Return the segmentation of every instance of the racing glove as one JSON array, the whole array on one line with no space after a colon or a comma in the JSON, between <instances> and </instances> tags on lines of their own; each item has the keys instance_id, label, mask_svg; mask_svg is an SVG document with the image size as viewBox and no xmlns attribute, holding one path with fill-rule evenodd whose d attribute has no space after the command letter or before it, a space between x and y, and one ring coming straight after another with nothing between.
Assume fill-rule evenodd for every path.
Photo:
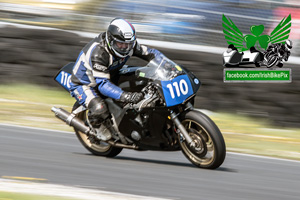
<instances>
[{"instance_id":1,"label":"racing glove","mask_svg":"<svg viewBox=\"0 0 300 200\"><path fill-rule=\"evenodd\" d=\"M123 102L128 103L132 103L136 104L137 103L143 99L143 94L138 92L124 92L121 94L120 101Z\"/></svg>"}]
</instances>

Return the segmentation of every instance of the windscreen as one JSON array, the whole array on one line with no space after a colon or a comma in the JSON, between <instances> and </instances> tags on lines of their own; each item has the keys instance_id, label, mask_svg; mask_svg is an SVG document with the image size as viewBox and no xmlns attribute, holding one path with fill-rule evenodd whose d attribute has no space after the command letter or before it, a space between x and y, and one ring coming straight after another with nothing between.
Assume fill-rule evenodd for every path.
<instances>
[{"instance_id":1,"label":"windscreen","mask_svg":"<svg viewBox=\"0 0 300 200\"><path fill-rule=\"evenodd\" d=\"M159 80L163 81L170 80L174 78L179 75L184 74L184 72L181 67L166 57L164 56L156 56L155 58L148 63L146 67L139 68L137 71L137 76L142 77L154 80Z\"/></svg>"}]
</instances>

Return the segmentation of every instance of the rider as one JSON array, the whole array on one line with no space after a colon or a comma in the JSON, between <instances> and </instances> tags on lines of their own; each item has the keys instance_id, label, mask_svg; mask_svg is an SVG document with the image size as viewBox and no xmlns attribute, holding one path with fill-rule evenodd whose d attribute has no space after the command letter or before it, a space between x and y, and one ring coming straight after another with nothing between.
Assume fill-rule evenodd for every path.
<instances>
[{"instance_id":1,"label":"rider","mask_svg":"<svg viewBox=\"0 0 300 200\"><path fill-rule=\"evenodd\" d=\"M287 41L283 44L284 43L278 43L270 44L267 49L267 52L278 52L281 56L282 54L283 59L286 61L288 61L289 55L290 57L291 52L290 52L292 48L292 41L290 40L285 40ZM281 59L280 61L277 65L278 67L282 67L283 65L283 63Z\"/></svg>"},{"instance_id":2,"label":"rider","mask_svg":"<svg viewBox=\"0 0 300 200\"><path fill-rule=\"evenodd\" d=\"M229 44L227 51L227 53L230 53L232 51L238 51L238 50L233 44Z\"/></svg>"},{"instance_id":3,"label":"rider","mask_svg":"<svg viewBox=\"0 0 300 200\"><path fill-rule=\"evenodd\" d=\"M127 60L132 56L136 56L148 62L157 56L162 55L159 51L140 44L136 41L136 34L134 26L123 18L115 18L110 23L106 32L101 33L84 47L81 51L74 66L71 81L71 95L82 105L83 105L89 109L88 118L90 123L96 130L102 140L106 141L111 138L111 133L100 131L100 127L106 119L108 119L110 115L104 100L100 96L104 96L112 98L125 103L137 103L143 99L143 94L139 92L129 92L123 91L120 87L116 86L118 78L119 69L124 66Z\"/></svg>"}]
</instances>

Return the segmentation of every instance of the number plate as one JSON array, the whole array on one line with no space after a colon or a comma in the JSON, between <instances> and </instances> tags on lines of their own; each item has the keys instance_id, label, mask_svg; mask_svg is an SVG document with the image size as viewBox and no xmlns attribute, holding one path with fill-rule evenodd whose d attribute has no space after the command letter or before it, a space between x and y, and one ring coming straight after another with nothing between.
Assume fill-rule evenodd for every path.
<instances>
[{"instance_id":1,"label":"number plate","mask_svg":"<svg viewBox=\"0 0 300 200\"><path fill-rule=\"evenodd\" d=\"M70 91L70 84L71 74L68 73L64 71L60 71L58 75L55 78L56 81L68 91Z\"/></svg>"},{"instance_id":2,"label":"number plate","mask_svg":"<svg viewBox=\"0 0 300 200\"><path fill-rule=\"evenodd\" d=\"M70 92L70 89L71 85L70 87L71 77L72 71L75 63L74 62L70 62L72 63L69 63L62 68L57 75L56 74L55 81L56 81L65 89L69 92Z\"/></svg>"},{"instance_id":3,"label":"number plate","mask_svg":"<svg viewBox=\"0 0 300 200\"><path fill-rule=\"evenodd\" d=\"M176 105L183 103L186 99L192 95L193 95L193 89L189 79L187 75L181 75L169 81L161 81L161 83L165 99L167 106L168 107Z\"/></svg>"}]
</instances>

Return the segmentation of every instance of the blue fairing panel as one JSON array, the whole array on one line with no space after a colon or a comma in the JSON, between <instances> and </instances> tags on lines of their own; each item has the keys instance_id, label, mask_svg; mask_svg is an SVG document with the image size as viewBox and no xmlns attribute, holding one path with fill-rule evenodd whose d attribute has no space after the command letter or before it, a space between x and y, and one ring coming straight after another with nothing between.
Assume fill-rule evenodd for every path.
<instances>
[{"instance_id":1,"label":"blue fairing panel","mask_svg":"<svg viewBox=\"0 0 300 200\"><path fill-rule=\"evenodd\" d=\"M75 63L70 63L68 64L62 68L59 72L55 77L54 79L65 89L69 92L70 92L70 87L72 86L70 86L72 71L73 67Z\"/></svg>"},{"instance_id":2,"label":"blue fairing panel","mask_svg":"<svg viewBox=\"0 0 300 200\"><path fill-rule=\"evenodd\" d=\"M169 81L161 81L163 92L167 107L168 107L180 104L184 102L187 98L194 94L191 82L187 75L181 75Z\"/></svg>"}]
</instances>

